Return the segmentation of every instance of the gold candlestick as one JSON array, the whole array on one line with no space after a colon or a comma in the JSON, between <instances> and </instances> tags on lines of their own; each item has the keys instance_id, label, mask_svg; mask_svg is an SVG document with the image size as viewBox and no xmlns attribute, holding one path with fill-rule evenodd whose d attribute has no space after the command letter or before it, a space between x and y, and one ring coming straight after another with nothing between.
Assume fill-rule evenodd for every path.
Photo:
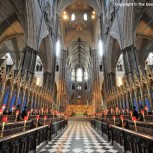
<instances>
[{"instance_id":1,"label":"gold candlestick","mask_svg":"<svg viewBox=\"0 0 153 153\"><path fill-rule=\"evenodd\" d=\"M2 123L2 130L1 137L3 137L3 133L5 125L5 124L8 120L8 117L7 116L3 116L2 121L3 125Z\"/></svg>"},{"instance_id":2,"label":"gold candlestick","mask_svg":"<svg viewBox=\"0 0 153 153\"><path fill-rule=\"evenodd\" d=\"M28 121L28 116L24 116L24 126L23 131L25 131L26 125L27 119Z\"/></svg>"},{"instance_id":3,"label":"gold candlestick","mask_svg":"<svg viewBox=\"0 0 153 153\"><path fill-rule=\"evenodd\" d=\"M23 131L25 131L26 125L26 119L24 122L24 126Z\"/></svg>"},{"instance_id":4,"label":"gold candlestick","mask_svg":"<svg viewBox=\"0 0 153 153\"><path fill-rule=\"evenodd\" d=\"M3 137L3 133L5 125L5 122L2 123L2 128L1 137Z\"/></svg>"},{"instance_id":5,"label":"gold candlestick","mask_svg":"<svg viewBox=\"0 0 153 153\"><path fill-rule=\"evenodd\" d=\"M137 133L137 130L136 121L134 119L135 130Z\"/></svg>"}]
</instances>

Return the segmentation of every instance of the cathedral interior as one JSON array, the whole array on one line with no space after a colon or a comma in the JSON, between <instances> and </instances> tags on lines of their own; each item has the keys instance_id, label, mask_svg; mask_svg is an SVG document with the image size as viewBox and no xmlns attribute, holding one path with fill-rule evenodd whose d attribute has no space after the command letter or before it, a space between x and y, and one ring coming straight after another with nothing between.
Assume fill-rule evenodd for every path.
<instances>
[{"instance_id":1,"label":"cathedral interior","mask_svg":"<svg viewBox=\"0 0 153 153\"><path fill-rule=\"evenodd\" d=\"M37 152L44 153L116 153L153 153L153 45L153 0L0 0L0 153L33 153Z\"/></svg>"}]
</instances>

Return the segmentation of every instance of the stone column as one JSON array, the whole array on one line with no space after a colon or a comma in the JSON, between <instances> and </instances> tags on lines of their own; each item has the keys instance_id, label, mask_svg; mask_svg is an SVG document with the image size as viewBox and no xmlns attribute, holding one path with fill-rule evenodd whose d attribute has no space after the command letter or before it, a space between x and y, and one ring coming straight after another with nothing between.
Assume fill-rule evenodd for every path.
<instances>
[{"instance_id":1,"label":"stone column","mask_svg":"<svg viewBox=\"0 0 153 153\"><path fill-rule=\"evenodd\" d=\"M52 85L52 73L48 72L44 72L43 76L44 74L43 81L43 86L48 89L51 89Z\"/></svg>"},{"instance_id":2,"label":"stone column","mask_svg":"<svg viewBox=\"0 0 153 153\"><path fill-rule=\"evenodd\" d=\"M64 110L65 106L65 81L66 83L65 77L66 67L65 69L66 63L66 52L64 49L61 54L61 61L60 68L59 83L58 96L57 101L60 111L66 111Z\"/></svg>"},{"instance_id":3,"label":"stone column","mask_svg":"<svg viewBox=\"0 0 153 153\"><path fill-rule=\"evenodd\" d=\"M99 83L100 85L99 72L98 59L97 50L93 50L92 52L94 53L92 53L93 59L93 65L94 79L93 86L94 88L92 96L93 94L94 96L94 102L93 100L94 104L93 105L95 106L95 110L96 112L100 111L100 107L102 106L102 100L100 88Z\"/></svg>"},{"instance_id":4,"label":"stone column","mask_svg":"<svg viewBox=\"0 0 153 153\"><path fill-rule=\"evenodd\" d=\"M113 72L109 72L111 73L107 73L107 85L109 90L113 88L112 87L116 86L116 74Z\"/></svg>"},{"instance_id":5,"label":"stone column","mask_svg":"<svg viewBox=\"0 0 153 153\"><path fill-rule=\"evenodd\" d=\"M53 43L52 41L53 47L52 55L51 62L52 60L51 70L49 82L50 82L49 88L53 94L55 80L55 76L56 70L55 72L56 64L56 41L57 37L56 39L54 35L52 35L52 39Z\"/></svg>"},{"instance_id":6,"label":"stone column","mask_svg":"<svg viewBox=\"0 0 153 153\"><path fill-rule=\"evenodd\" d=\"M130 45L132 46L126 47L126 48L122 50L124 63L125 70L125 74L127 75L133 72L134 69L137 73L138 71L138 63L136 55L136 47L134 45Z\"/></svg>"}]
</instances>

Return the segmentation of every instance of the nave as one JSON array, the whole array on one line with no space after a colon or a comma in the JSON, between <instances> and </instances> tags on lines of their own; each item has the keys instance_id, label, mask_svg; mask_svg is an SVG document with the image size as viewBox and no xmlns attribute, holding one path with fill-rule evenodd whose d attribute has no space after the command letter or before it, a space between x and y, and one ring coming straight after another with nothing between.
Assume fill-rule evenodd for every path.
<instances>
[{"instance_id":1,"label":"nave","mask_svg":"<svg viewBox=\"0 0 153 153\"><path fill-rule=\"evenodd\" d=\"M0 0L0 153L19 153L54 152L58 153L63 152L76 152L80 153L85 152L117 152L114 148L118 149L120 153L153 153L153 4L152 0L45 0ZM91 127L89 122L81 122L86 119L91 121ZM99 135L94 131L99 131ZM102 139L103 135L106 139Z\"/></svg>"},{"instance_id":2,"label":"nave","mask_svg":"<svg viewBox=\"0 0 153 153\"><path fill-rule=\"evenodd\" d=\"M116 150L115 150L111 143L104 139L91 127L90 122L84 121L70 121L68 127L64 132L56 137L45 146L39 153L88 153L120 153Z\"/></svg>"}]
</instances>

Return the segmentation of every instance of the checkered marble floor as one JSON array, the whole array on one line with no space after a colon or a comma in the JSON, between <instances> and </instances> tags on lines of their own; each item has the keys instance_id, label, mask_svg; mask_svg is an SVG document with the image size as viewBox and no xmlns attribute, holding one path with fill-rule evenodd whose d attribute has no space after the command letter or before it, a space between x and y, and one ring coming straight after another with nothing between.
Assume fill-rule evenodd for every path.
<instances>
[{"instance_id":1,"label":"checkered marble floor","mask_svg":"<svg viewBox=\"0 0 153 153\"><path fill-rule=\"evenodd\" d=\"M69 125L67 129L60 135L55 138L44 147L39 153L120 153L116 150L115 150L113 146L109 142L105 140L98 134L93 130L89 122L83 121L71 121L73 122L69 122Z\"/></svg>"}]
</instances>

